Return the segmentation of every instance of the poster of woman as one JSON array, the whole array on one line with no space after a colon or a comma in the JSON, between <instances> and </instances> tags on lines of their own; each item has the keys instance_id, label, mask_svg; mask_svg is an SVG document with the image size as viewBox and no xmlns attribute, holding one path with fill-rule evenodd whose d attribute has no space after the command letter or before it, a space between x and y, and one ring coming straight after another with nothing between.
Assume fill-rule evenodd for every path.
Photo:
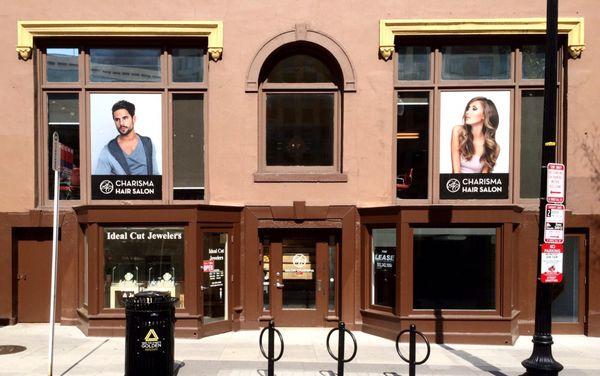
<instances>
[{"instance_id":1,"label":"poster of woman","mask_svg":"<svg viewBox=\"0 0 600 376\"><path fill-rule=\"evenodd\" d=\"M439 155L440 175L440 199L495 199L508 198L508 183L510 155L510 133L511 121L510 100L511 92L506 90L491 90L487 91L444 91L440 93L440 151Z\"/></svg>"}]
</instances>

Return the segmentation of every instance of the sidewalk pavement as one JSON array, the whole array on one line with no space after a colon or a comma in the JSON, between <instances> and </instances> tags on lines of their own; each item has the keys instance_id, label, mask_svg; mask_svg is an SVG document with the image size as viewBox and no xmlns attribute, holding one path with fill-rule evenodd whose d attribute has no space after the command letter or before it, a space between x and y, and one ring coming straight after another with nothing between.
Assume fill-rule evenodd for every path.
<instances>
[{"instance_id":1,"label":"sidewalk pavement","mask_svg":"<svg viewBox=\"0 0 600 376\"><path fill-rule=\"evenodd\" d=\"M267 363L260 353L258 345L259 330L249 330L227 333L200 339L175 339L175 362L178 376L193 375L229 376L240 375L265 376ZM529 357L532 350L531 337L521 336L514 346L469 345L455 344L432 345L430 359L424 364L416 368L416 375L454 375L458 376L479 375L505 376L520 375L525 372L520 362ZM124 338L87 337L75 327L57 325L55 330L54 375L124 375ZM283 358L274 364L276 375L312 375L333 376L338 366L326 350L325 341L329 328L279 328L285 341ZM12 354L0 355L0 375L48 375L48 324L19 324L14 326L0 327L0 345L18 345L27 347L25 351ZM345 375L408 376L408 366L397 355L393 341L356 331L355 336L359 345L356 358L345 366ZM555 335L552 355L565 367L560 376L600 375L600 338L576 336ZM417 361L425 354L425 345L417 345ZM403 354L408 354L408 344L401 344ZM337 336L332 334L332 343L336 341ZM347 338L347 346L352 346L351 340ZM348 357L352 350L347 350Z\"/></svg>"}]
</instances>

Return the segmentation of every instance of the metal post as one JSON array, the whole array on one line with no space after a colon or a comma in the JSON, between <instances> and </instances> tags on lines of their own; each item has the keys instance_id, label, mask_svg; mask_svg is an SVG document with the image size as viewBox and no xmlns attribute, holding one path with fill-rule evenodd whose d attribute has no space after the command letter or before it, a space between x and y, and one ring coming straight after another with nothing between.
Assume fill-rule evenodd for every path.
<instances>
[{"instance_id":1,"label":"metal post","mask_svg":"<svg viewBox=\"0 0 600 376\"><path fill-rule=\"evenodd\" d=\"M341 321L340 321L338 325L339 326L338 349L338 371L337 375L339 376L343 376L344 374L344 365L345 353L344 349L345 343L345 323Z\"/></svg>"},{"instance_id":2,"label":"metal post","mask_svg":"<svg viewBox=\"0 0 600 376\"><path fill-rule=\"evenodd\" d=\"M416 368L416 326L413 324L410 325L409 350L409 376L415 376Z\"/></svg>"},{"instance_id":3,"label":"metal post","mask_svg":"<svg viewBox=\"0 0 600 376\"><path fill-rule=\"evenodd\" d=\"M268 336L268 376L274 376L274 322L272 319L269 323Z\"/></svg>"},{"instance_id":4,"label":"metal post","mask_svg":"<svg viewBox=\"0 0 600 376\"><path fill-rule=\"evenodd\" d=\"M53 372L53 357L54 337L55 315L56 297L58 244L58 236L59 198L59 188L60 178L59 174L60 168L60 145L58 135L55 131L53 137L53 158L54 180L53 227L52 259L51 274L50 310L49 320L50 330L49 335L48 358L48 375L52 376Z\"/></svg>"},{"instance_id":5,"label":"metal post","mask_svg":"<svg viewBox=\"0 0 600 376\"><path fill-rule=\"evenodd\" d=\"M541 247L544 242L544 216L546 201L546 195L547 163L555 162L556 116L557 84L557 67L556 62L557 58L558 0L547 0L547 16L546 39L545 70L544 105L542 155L542 160L540 186L539 225L538 229L537 272L538 276L536 284L535 332L532 341L534 345L531 356L521 363L527 369L525 376L552 376L557 375L564 367L552 357L552 346L553 342L551 333L552 325L551 309L552 301L551 285L542 283L539 276L541 251Z\"/></svg>"}]
</instances>

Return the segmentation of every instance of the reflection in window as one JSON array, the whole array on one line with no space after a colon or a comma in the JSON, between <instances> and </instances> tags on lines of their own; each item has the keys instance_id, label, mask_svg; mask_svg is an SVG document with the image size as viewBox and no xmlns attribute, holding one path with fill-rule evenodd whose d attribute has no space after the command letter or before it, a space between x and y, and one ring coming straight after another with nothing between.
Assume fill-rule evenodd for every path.
<instances>
[{"instance_id":1,"label":"reflection in window","mask_svg":"<svg viewBox=\"0 0 600 376\"><path fill-rule=\"evenodd\" d=\"M173 297L179 298L177 307L184 307L184 232L183 228L173 227L142 227L110 228L106 227L103 232L104 254L104 308L124 308L123 299L145 290L167 292Z\"/></svg>"},{"instance_id":2,"label":"reflection in window","mask_svg":"<svg viewBox=\"0 0 600 376\"><path fill-rule=\"evenodd\" d=\"M268 78L268 82L273 83L318 83L333 82L333 77L328 67L320 60L312 56L305 54L297 54L282 59L276 64L270 72Z\"/></svg>"},{"instance_id":3,"label":"reflection in window","mask_svg":"<svg viewBox=\"0 0 600 376\"><path fill-rule=\"evenodd\" d=\"M337 243L335 235L330 235L329 239L328 248L328 260L329 276L328 274L329 281L328 298L328 309L331 313L336 311L335 298L336 300L335 288L337 256Z\"/></svg>"},{"instance_id":4,"label":"reflection in window","mask_svg":"<svg viewBox=\"0 0 600 376\"><path fill-rule=\"evenodd\" d=\"M46 51L46 82L79 82L79 77L78 60L79 50L76 48L48 48Z\"/></svg>"},{"instance_id":5,"label":"reflection in window","mask_svg":"<svg viewBox=\"0 0 600 376\"><path fill-rule=\"evenodd\" d=\"M524 79L544 79L545 65L545 45L524 45L522 48L522 75Z\"/></svg>"},{"instance_id":6,"label":"reflection in window","mask_svg":"<svg viewBox=\"0 0 600 376\"><path fill-rule=\"evenodd\" d=\"M495 289L496 229L492 228L415 228L413 240L414 260L414 294L413 309L468 309L489 310L495 308Z\"/></svg>"},{"instance_id":7,"label":"reflection in window","mask_svg":"<svg viewBox=\"0 0 600 376\"><path fill-rule=\"evenodd\" d=\"M267 94L266 148L267 166L332 166L333 162L334 94Z\"/></svg>"},{"instance_id":8,"label":"reflection in window","mask_svg":"<svg viewBox=\"0 0 600 376\"><path fill-rule=\"evenodd\" d=\"M270 261L271 255L270 248L271 250L270 244L268 239L264 239L262 249L262 267L263 265L262 281L263 311L270 311Z\"/></svg>"},{"instance_id":9,"label":"reflection in window","mask_svg":"<svg viewBox=\"0 0 600 376\"><path fill-rule=\"evenodd\" d=\"M563 258L563 282L553 286L552 319L553 322L579 322L579 249L580 244L578 236L566 235L565 240Z\"/></svg>"},{"instance_id":10,"label":"reflection in window","mask_svg":"<svg viewBox=\"0 0 600 376\"><path fill-rule=\"evenodd\" d=\"M60 200L73 200L80 199L80 159L79 136L79 105L78 94L62 94L48 94L48 187L48 192L50 200L54 198L54 172L51 165L52 155L53 133L57 131L60 143L64 145L63 151L61 152L62 170L60 173Z\"/></svg>"},{"instance_id":11,"label":"reflection in window","mask_svg":"<svg viewBox=\"0 0 600 376\"><path fill-rule=\"evenodd\" d=\"M387 228L385 229L372 229L372 236L371 264L372 272L371 299L371 304L379 305L394 308L396 300L396 228Z\"/></svg>"},{"instance_id":12,"label":"reflection in window","mask_svg":"<svg viewBox=\"0 0 600 376\"><path fill-rule=\"evenodd\" d=\"M398 96L397 109L397 165L396 188L398 198L410 198L417 199L428 198L428 188L429 118L429 94L425 92L399 92Z\"/></svg>"},{"instance_id":13,"label":"reflection in window","mask_svg":"<svg viewBox=\"0 0 600 376\"><path fill-rule=\"evenodd\" d=\"M204 50L196 48L174 48L172 52L172 60L173 66L172 74L174 82L203 82L204 64Z\"/></svg>"},{"instance_id":14,"label":"reflection in window","mask_svg":"<svg viewBox=\"0 0 600 376\"><path fill-rule=\"evenodd\" d=\"M175 200L202 200L204 196L204 139L203 94L173 94L173 103L173 196Z\"/></svg>"},{"instance_id":15,"label":"reflection in window","mask_svg":"<svg viewBox=\"0 0 600 376\"><path fill-rule=\"evenodd\" d=\"M157 48L92 48L89 53L90 55L90 80L93 82L161 82L161 66L160 62L161 50Z\"/></svg>"},{"instance_id":16,"label":"reflection in window","mask_svg":"<svg viewBox=\"0 0 600 376\"><path fill-rule=\"evenodd\" d=\"M539 198L540 190L540 171L542 160L542 143L543 121L543 112L544 94L543 90L524 90L522 93L521 106L521 130L520 163L520 194L521 198Z\"/></svg>"},{"instance_id":17,"label":"reflection in window","mask_svg":"<svg viewBox=\"0 0 600 376\"><path fill-rule=\"evenodd\" d=\"M425 80L430 80L430 47L426 46L399 46L395 49L398 53L398 80L402 81Z\"/></svg>"},{"instance_id":18,"label":"reflection in window","mask_svg":"<svg viewBox=\"0 0 600 376\"><path fill-rule=\"evenodd\" d=\"M466 45L460 45L456 46L448 46L442 48L442 79L447 80L492 80L509 79L511 66L510 59L510 46L506 45L482 45L478 46Z\"/></svg>"},{"instance_id":19,"label":"reflection in window","mask_svg":"<svg viewBox=\"0 0 600 376\"><path fill-rule=\"evenodd\" d=\"M203 322L208 323L218 321L226 320L228 315L227 310L228 301L227 292L227 275L228 271L227 264L227 257L228 233L204 233L202 264L202 285L201 289L203 294Z\"/></svg>"}]
</instances>

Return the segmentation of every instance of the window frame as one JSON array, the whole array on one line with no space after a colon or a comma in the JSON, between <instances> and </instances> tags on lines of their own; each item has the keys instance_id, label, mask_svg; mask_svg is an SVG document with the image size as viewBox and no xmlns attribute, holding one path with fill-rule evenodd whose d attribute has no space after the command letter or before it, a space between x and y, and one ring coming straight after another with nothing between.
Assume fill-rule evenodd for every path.
<instances>
[{"instance_id":1,"label":"window frame","mask_svg":"<svg viewBox=\"0 0 600 376\"><path fill-rule=\"evenodd\" d=\"M446 36L425 38L409 37L401 38L396 36L394 52L392 58L394 69L394 122L393 133L394 137L393 148L392 172L394 179L390 182L393 187L394 202L410 205L427 205L434 204L457 205L471 204L476 205L486 204L499 205L514 203L530 209L538 209L538 199L520 198L521 173L520 169L521 157L519 148L521 139L521 97L523 90L544 90L544 79L523 79L522 74L522 54L521 47L524 45L544 43L542 36L489 36L484 40L457 36L451 39ZM510 148L509 165L509 186L507 199L488 199L466 200L440 199L439 181L440 177L439 167L439 146L440 138L439 125L440 91L468 91L471 90L511 90ZM398 107L396 102L400 92L430 92L429 147L428 197L425 199L403 199L398 197L395 187L395 183L398 172L397 160L398 150L396 138ZM464 45L508 45L510 49L511 78L506 80L442 80L442 47L450 45ZM431 76L429 81L400 81L398 77L399 61L397 46L427 46L431 48L430 54ZM558 75L557 86L558 96L556 138L556 147L557 162L561 163L564 159L563 131L566 120L564 99L565 95L566 64L567 60L564 36L561 36L557 57Z\"/></svg>"},{"instance_id":2,"label":"window frame","mask_svg":"<svg viewBox=\"0 0 600 376\"><path fill-rule=\"evenodd\" d=\"M268 83L268 74L259 81L258 96L259 103L258 110L259 123L258 136L258 164L257 171L254 175L254 182L317 182L321 181L338 182L347 182L347 175L343 173L342 158L342 134L343 90L338 82L312 83ZM332 148L333 162L331 166L326 165L320 166L269 166L266 161L267 153L266 137L267 129L267 97L274 94L333 94L334 98L333 105L333 143ZM341 74L332 66L333 56L325 56L323 52L305 48L301 48L297 50L289 50L285 53L276 55L276 60L268 59L265 65L269 70L278 62L287 57L307 51L329 68L335 80L341 80Z\"/></svg>"},{"instance_id":3,"label":"window frame","mask_svg":"<svg viewBox=\"0 0 600 376\"><path fill-rule=\"evenodd\" d=\"M188 39L163 38L157 39L115 37L101 40L87 38L43 39L34 48L34 58L36 79L38 139L37 143L37 196L36 203L37 207L52 207L53 197L49 197L48 156L47 140L49 136L48 119L48 93L59 93L78 94L79 100L80 200L61 200L61 206L70 207L85 204L115 204L123 200L92 200L91 195L91 167L89 119L89 93L108 92L141 93L156 93L162 96L162 200L135 200L134 205L153 204L185 204L206 202L208 198L208 124L207 120L209 95L208 84L209 58L207 37ZM204 169L204 196L202 200L175 200L173 189L173 144L172 140L173 122L172 100L173 94L198 94L203 96ZM90 81L90 48L160 48L161 82L117 82L111 83ZM46 78L47 57L46 48L79 48L78 61L79 80L75 82L48 82ZM173 48L196 48L204 50L202 82L173 82L172 52Z\"/></svg>"}]
</instances>

